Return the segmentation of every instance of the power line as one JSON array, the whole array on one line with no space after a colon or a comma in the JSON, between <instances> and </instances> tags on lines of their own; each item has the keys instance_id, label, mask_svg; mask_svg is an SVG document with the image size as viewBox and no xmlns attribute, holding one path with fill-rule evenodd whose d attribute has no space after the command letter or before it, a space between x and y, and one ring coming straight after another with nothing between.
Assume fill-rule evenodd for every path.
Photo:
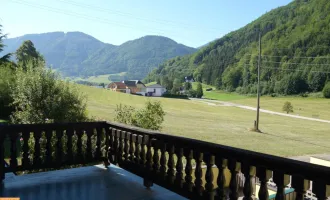
<instances>
[{"instance_id":1,"label":"power line","mask_svg":"<svg viewBox=\"0 0 330 200\"><path fill-rule=\"evenodd\" d=\"M260 69L273 69L287 71L298 71L305 72L305 70L295 69L287 69L272 67L263 67ZM316 71L312 70L308 72L313 73L323 73L330 74L330 72L320 71Z\"/></svg>"},{"instance_id":2,"label":"power line","mask_svg":"<svg viewBox=\"0 0 330 200\"><path fill-rule=\"evenodd\" d=\"M112 21L105 19L100 18L73 12L71 10L70 12L63 10L47 6L39 4L34 4L27 2L26 2L19 0L9 0L14 3L15 3L32 7L40 9L45 10L56 13L64 14L65 15L72 16L85 19L87 20L96 21L107 24L119 26L123 27L137 30L140 29L141 31L145 31L145 29L141 29L141 27L134 27L126 25L125 24ZM148 31L155 34L165 34L164 30L156 29L153 28L152 31ZM169 35L173 36L177 36L181 37L179 35L171 34ZM161 32L156 32L153 30L157 30Z\"/></svg>"},{"instance_id":3,"label":"power line","mask_svg":"<svg viewBox=\"0 0 330 200\"><path fill-rule=\"evenodd\" d=\"M148 18L138 17L132 14L119 11L115 10L107 9L100 7L88 4L84 4L69 0L59 0L57 1L84 8L92 9L108 13L113 14L121 15L124 16L128 16L132 18L140 20L145 21L155 22L167 25L174 25L178 27L179 27L178 24L182 25L180 27L184 26L187 27L201 28L204 30L220 31L219 29L202 27L196 26L194 25L171 21L160 19L152 19Z\"/></svg>"},{"instance_id":4,"label":"power line","mask_svg":"<svg viewBox=\"0 0 330 200\"><path fill-rule=\"evenodd\" d=\"M279 62L267 61L263 61L263 63L271 63L280 64L295 65L303 65L318 66L330 66L330 64L317 64L303 63L292 63L288 62L290 63L283 62Z\"/></svg>"},{"instance_id":5,"label":"power line","mask_svg":"<svg viewBox=\"0 0 330 200\"><path fill-rule=\"evenodd\" d=\"M293 57L287 56L289 58L319 58L330 59L330 57L328 56L321 56L309 57L305 57L291 56ZM266 55L261 55L261 57L268 57L281 58L285 56L287 55L282 56L278 56ZM259 56L256 54L246 54L244 55L255 56Z\"/></svg>"}]
</instances>

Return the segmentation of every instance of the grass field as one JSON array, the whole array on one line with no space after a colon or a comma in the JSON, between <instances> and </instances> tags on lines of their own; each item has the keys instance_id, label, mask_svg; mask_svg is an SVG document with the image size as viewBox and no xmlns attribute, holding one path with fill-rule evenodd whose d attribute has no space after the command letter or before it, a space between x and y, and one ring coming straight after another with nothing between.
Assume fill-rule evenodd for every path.
<instances>
[{"instance_id":1,"label":"grass field","mask_svg":"<svg viewBox=\"0 0 330 200\"><path fill-rule=\"evenodd\" d=\"M92 82L97 83L103 83L107 84L111 82L112 80L108 80L110 75L110 79L111 79L111 76L114 76L118 78L120 77L124 77L126 74L126 72L121 72L123 73L113 74L107 74L95 76L91 76L87 78L76 77L72 79L74 80L72 81L76 81L80 80ZM119 80L115 80L113 81L117 81Z\"/></svg>"},{"instance_id":2,"label":"grass field","mask_svg":"<svg viewBox=\"0 0 330 200\"><path fill-rule=\"evenodd\" d=\"M137 108L141 108L147 100L160 100L166 113L162 132L216 143L266 153L283 156L291 156L324 153L330 153L330 136L329 134L330 124L323 123L285 117L261 113L260 120L260 129L264 132L263 134L249 131L249 128L253 127L256 112L233 107L221 106L211 106L201 102L177 99L157 98L151 98L113 92L108 90L100 89L84 86L79 86L84 93L88 96L88 106L89 114L105 120L113 120L115 107L120 103L133 106ZM312 100L308 105L313 109L320 109ZM237 101L246 101L246 99L236 100Z\"/></svg>"}]
</instances>

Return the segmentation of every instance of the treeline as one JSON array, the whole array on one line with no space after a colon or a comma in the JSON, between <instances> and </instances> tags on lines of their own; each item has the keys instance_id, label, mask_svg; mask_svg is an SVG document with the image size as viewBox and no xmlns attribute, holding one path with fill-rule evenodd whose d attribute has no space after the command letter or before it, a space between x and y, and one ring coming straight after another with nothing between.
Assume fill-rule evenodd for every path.
<instances>
[{"instance_id":1,"label":"treeline","mask_svg":"<svg viewBox=\"0 0 330 200\"><path fill-rule=\"evenodd\" d=\"M230 91L236 91L240 93L256 93L258 53L258 38L259 30L262 36L261 41L262 45L261 70L261 90L262 94L271 94L276 93L286 95L299 94L307 92L317 92L322 90L330 79L330 14L330 1L326 0L296 0L286 6L275 9L267 13L258 19L238 30L230 33L204 47L197 52L191 55L177 58L166 61L148 75L146 79L151 80L155 80L165 76L173 80L177 78L181 79L186 76L193 76L195 80L201 82L215 86L219 89Z\"/></svg>"},{"instance_id":2,"label":"treeline","mask_svg":"<svg viewBox=\"0 0 330 200\"><path fill-rule=\"evenodd\" d=\"M50 69L46 69L44 57L37 51L32 42L28 40L23 42L16 52L0 57L0 119L8 120L10 123L25 124L59 122L72 122L85 121L89 120L87 116L86 107L86 99L73 85L66 81L61 80L59 76ZM0 53L4 47L2 39L7 35L2 34L1 25L0 28ZM11 61L10 58L14 53L16 57L16 62Z\"/></svg>"}]
</instances>

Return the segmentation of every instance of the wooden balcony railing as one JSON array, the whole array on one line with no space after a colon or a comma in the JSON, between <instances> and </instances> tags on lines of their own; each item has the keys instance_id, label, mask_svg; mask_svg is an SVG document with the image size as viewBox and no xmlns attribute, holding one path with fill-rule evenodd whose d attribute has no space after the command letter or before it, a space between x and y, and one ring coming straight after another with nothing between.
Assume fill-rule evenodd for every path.
<instances>
[{"instance_id":1,"label":"wooden balcony railing","mask_svg":"<svg viewBox=\"0 0 330 200\"><path fill-rule=\"evenodd\" d=\"M250 151L192 139L179 137L108 122L90 122L88 123L46 124L38 125L6 125L0 126L0 160L4 160L5 154L4 149L6 137L10 138L10 167L6 168L0 164L0 176L4 180L4 173L10 170L16 172L25 170L54 169L71 165L104 162L107 167L110 163L117 164L124 169L144 178L145 187L151 187L155 183L172 191L190 199L238 199L239 195L238 173L244 174L243 200L249 200L255 197L264 200L269 198L267 182L271 179L275 182L277 189L275 200L285 200L285 189L289 184L294 190L296 199L302 200L311 182L313 191L318 199L326 199L328 195L327 187L330 183L330 168L280 157ZM17 142L22 136L23 141L21 165L17 163L21 154L18 151ZM259 179L260 189L258 194L254 194L255 177ZM228 170L230 172L229 181L227 174Z\"/></svg>"}]
</instances>

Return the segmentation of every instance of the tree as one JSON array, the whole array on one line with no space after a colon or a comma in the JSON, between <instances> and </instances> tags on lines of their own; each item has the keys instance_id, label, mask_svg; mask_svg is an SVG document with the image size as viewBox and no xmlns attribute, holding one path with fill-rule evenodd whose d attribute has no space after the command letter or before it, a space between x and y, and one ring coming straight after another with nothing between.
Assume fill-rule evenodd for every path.
<instances>
[{"instance_id":1,"label":"tree","mask_svg":"<svg viewBox=\"0 0 330 200\"><path fill-rule=\"evenodd\" d=\"M171 92L173 94L175 94L179 92L182 85L181 81L177 78L175 80L174 78L173 85Z\"/></svg>"},{"instance_id":2,"label":"tree","mask_svg":"<svg viewBox=\"0 0 330 200\"><path fill-rule=\"evenodd\" d=\"M32 62L35 64L33 65L38 65L37 63L39 62L44 63L44 59L42 55L38 52L34 46L34 44L29 40L25 41L24 41L20 47L16 50L16 57L18 64L26 70L26 66L28 62Z\"/></svg>"},{"instance_id":3,"label":"tree","mask_svg":"<svg viewBox=\"0 0 330 200\"><path fill-rule=\"evenodd\" d=\"M167 89L168 91L172 89L173 85L173 81L172 83L167 76L163 76L161 79L161 85Z\"/></svg>"},{"instance_id":4,"label":"tree","mask_svg":"<svg viewBox=\"0 0 330 200\"><path fill-rule=\"evenodd\" d=\"M21 67L18 68L15 74L15 80L11 85L11 98L14 100L12 104L15 109L11 116L11 121L14 123L25 123L29 124L38 123L61 122L79 122L88 120L86 110L86 100L85 96L81 95L77 88L68 82L59 79L57 75L49 69L47 69L41 64L35 66L33 62L30 61L26 66L26 71Z\"/></svg>"},{"instance_id":5,"label":"tree","mask_svg":"<svg viewBox=\"0 0 330 200\"><path fill-rule=\"evenodd\" d=\"M184 85L184 90L187 91L191 90L192 88L192 84L189 82L185 82Z\"/></svg>"},{"instance_id":6,"label":"tree","mask_svg":"<svg viewBox=\"0 0 330 200\"><path fill-rule=\"evenodd\" d=\"M147 129L156 130L160 130L161 128L161 124L163 123L164 119L165 113L163 110L161 103L158 101L152 102L148 101L143 109L137 110L134 108L130 106L122 105L123 104L117 105L115 112L115 121Z\"/></svg>"},{"instance_id":7,"label":"tree","mask_svg":"<svg viewBox=\"0 0 330 200\"><path fill-rule=\"evenodd\" d=\"M284 111L288 114L293 112L293 107L291 103L292 102L285 102L282 109Z\"/></svg>"},{"instance_id":8,"label":"tree","mask_svg":"<svg viewBox=\"0 0 330 200\"><path fill-rule=\"evenodd\" d=\"M201 98L203 95L203 90L202 85L199 81L197 85L196 96L197 98Z\"/></svg>"},{"instance_id":9,"label":"tree","mask_svg":"<svg viewBox=\"0 0 330 200\"><path fill-rule=\"evenodd\" d=\"M2 52L5 45L3 43L3 39L5 39L7 35L2 33L2 25L0 25L0 53ZM10 53L5 55L1 57L0 58L0 66L3 63L11 61L9 60L11 56L11 55Z\"/></svg>"},{"instance_id":10,"label":"tree","mask_svg":"<svg viewBox=\"0 0 330 200\"><path fill-rule=\"evenodd\" d=\"M324 86L323 90L323 94L325 98L330 98L330 82L329 82Z\"/></svg>"}]
</instances>

